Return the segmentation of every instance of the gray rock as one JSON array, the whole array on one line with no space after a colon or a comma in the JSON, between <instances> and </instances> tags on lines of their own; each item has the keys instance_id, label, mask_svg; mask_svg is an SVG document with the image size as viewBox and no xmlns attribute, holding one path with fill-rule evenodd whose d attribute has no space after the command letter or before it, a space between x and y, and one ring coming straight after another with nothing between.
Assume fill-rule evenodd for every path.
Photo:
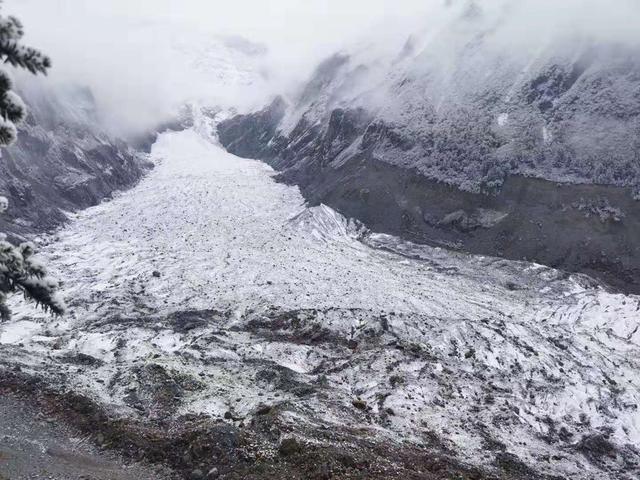
<instances>
[{"instance_id":1,"label":"gray rock","mask_svg":"<svg viewBox=\"0 0 640 480\"><path fill-rule=\"evenodd\" d=\"M290 437L282 440L279 447L279 452L281 456L287 457L295 455L302 451L302 446L298 440L294 438Z\"/></svg>"},{"instance_id":2,"label":"gray rock","mask_svg":"<svg viewBox=\"0 0 640 480\"><path fill-rule=\"evenodd\" d=\"M191 476L192 480L200 480L205 478L204 473L203 471L199 469L196 469L192 471Z\"/></svg>"}]
</instances>

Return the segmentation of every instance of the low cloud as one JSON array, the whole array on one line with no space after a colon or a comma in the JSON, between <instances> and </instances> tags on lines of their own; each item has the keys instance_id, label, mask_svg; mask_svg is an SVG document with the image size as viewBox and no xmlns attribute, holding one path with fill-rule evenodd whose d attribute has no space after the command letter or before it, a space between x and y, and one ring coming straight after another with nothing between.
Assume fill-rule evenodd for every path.
<instances>
[{"instance_id":1,"label":"low cloud","mask_svg":"<svg viewBox=\"0 0 640 480\"><path fill-rule=\"evenodd\" d=\"M184 101L197 100L242 108L258 105L277 92L292 89L307 77L318 62L335 51L359 47L371 56L399 50L412 32L437 32L452 16L477 7L488 21L500 22L495 45L513 52L567 35L591 36L599 41L640 42L640 2L635 0L468 0L237 0L230 2L215 0L108 0L6 0L3 7L4 14L14 14L23 20L27 33L26 42L46 51L53 58L54 68L47 81L54 84L72 82L89 86L97 99L104 117L116 130L125 131L144 128L166 118ZM242 36L256 45L241 46L225 43ZM230 71L235 64L240 66L239 73Z\"/></svg>"}]
</instances>

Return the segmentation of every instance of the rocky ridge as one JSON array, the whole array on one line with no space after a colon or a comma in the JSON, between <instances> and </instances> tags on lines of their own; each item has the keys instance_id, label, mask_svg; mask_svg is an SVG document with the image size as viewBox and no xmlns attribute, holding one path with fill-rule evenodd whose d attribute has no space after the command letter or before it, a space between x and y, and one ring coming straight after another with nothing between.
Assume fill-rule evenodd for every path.
<instances>
[{"instance_id":1,"label":"rocky ridge","mask_svg":"<svg viewBox=\"0 0 640 480\"><path fill-rule=\"evenodd\" d=\"M218 133L223 146L236 155L264 160L280 171L280 180L298 185L311 205L323 203L361 220L376 231L402 235L411 240L513 259L527 259L571 271L589 273L627 291L640 292L640 250L635 240L640 232L640 151L637 139L640 126L640 68L636 47L567 37L514 52L503 45L501 35L509 15L483 16L481 9L474 14L456 14L437 35L412 35L402 50L389 58L374 58L358 50L337 54L322 63L304 88L295 97L279 98L259 113L237 116L219 124Z\"/></svg>"}]
</instances>

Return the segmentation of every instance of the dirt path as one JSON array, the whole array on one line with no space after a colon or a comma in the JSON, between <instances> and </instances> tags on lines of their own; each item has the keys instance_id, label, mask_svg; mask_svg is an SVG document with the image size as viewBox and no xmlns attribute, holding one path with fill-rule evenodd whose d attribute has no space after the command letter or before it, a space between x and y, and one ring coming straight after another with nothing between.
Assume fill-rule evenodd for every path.
<instances>
[{"instance_id":1,"label":"dirt path","mask_svg":"<svg viewBox=\"0 0 640 480\"><path fill-rule=\"evenodd\" d=\"M67 427L55 419L45 417L20 399L12 396L1 396L0 401L0 480L46 479L51 480L161 480L170 478L165 473L138 465L125 465L121 459L111 453L101 451Z\"/></svg>"}]
</instances>

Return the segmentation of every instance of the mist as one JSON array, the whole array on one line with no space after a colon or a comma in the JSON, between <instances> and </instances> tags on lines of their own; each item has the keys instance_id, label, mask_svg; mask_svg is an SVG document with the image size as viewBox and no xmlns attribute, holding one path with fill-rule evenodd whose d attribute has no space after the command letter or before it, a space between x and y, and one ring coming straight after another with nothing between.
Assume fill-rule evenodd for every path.
<instances>
[{"instance_id":1,"label":"mist","mask_svg":"<svg viewBox=\"0 0 640 480\"><path fill-rule=\"evenodd\" d=\"M5 14L17 15L24 22L27 34L24 42L43 50L52 57L54 67L45 82L54 85L73 83L91 87L104 121L118 134L149 128L169 117L185 102L193 101L245 110L259 107L275 94L294 90L307 78L319 61L337 51L358 49L370 58L397 53L410 35L416 32L428 38L470 8L468 0L272 0L268 2L256 0L217 1L203 0L111 0L107 2L88 0L6 0L3 7ZM496 48L506 48L513 54L534 49L557 38L580 35L600 41L640 43L640 2L633 0L616 0L615 5L605 0L477 0L486 24L498 24L494 37ZM245 53L218 46L237 36L252 42ZM229 78L219 73L230 65L240 65L240 72L228 72Z\"/></svg>"},{"instance_id":2,"label":"mist","mask_svg":"<svg viewBox=\"0 0 640 480\"><path fill-rule=\"evenodd\" d=\"M390 0L375 0L343 2L335 0L301 2L294 0L278 0L267 2L248 0L229 2L202 0L152 0L95 2L91 0L7 0L3 7L5 14L15 15L23 21L26 32L25 43L41 49L52 57L53 67L45 83L57 85L71 82L91 87L104 119L116 133L148 128L171 116L186 101L199 101L243 110L259 106L279 91L285 91L305 79L321 59L373 29L384 18L397 25L396 31L425 9L421 1L409 1L399 10ZM244 56L217 47L229 36L242 37L264 48L264 54ZM219 79L215 68L226 61L243 67L239 81ZM255 71L257 78L245 78ZM206 62L215 63L208 69Z\"/></svg>"}]
</instances>

